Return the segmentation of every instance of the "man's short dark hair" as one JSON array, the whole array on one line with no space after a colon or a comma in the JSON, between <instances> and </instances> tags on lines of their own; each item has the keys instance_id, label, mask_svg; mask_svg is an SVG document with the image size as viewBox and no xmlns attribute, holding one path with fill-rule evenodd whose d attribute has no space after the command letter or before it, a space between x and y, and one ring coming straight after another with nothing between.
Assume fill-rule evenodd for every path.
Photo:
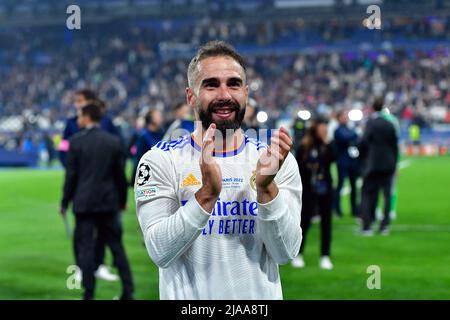
<instances>
[{"instance_id":1,"label":"man's short dark hair","mask_svg":"<svg viewBox=\"0 0 450 320\"><path fill-rule=\"evenodd\" d=\"M100 122L102 115L101 109L98 103L89 103L81 108L81 114L84 116L88 116L91 120L92 121L97 123Z\"/></svg>"},{"instance_id":2,"label":"man's short dark hair","mask_svg":"<svg viewBox=\"0 0 450 320\"><path fill-rule=\"evenodd\" d=\"M373 110L377 112L381 111L383 106L384 106L384 101L383 97L377 97L374 101L372 105Z\"/></svg>"},{"instance_id":3,"label":"man's short dark hair","mask_svg":"<svg viewBox=\"0 0 450 320\"><path fill-rule=\"evenodd\" d=\"M82 89L75 92L76 95L82 95L86 100L90 101L94 101L98 99L97 94L93 91L89 89Z\"/></svg>"},{"instance_id":4,"label":"man's short dark hair","mask_svg":"<svg viewBox=\"0 0 450 320\"><path fill-rule=\"evenodd\" d=\"M223 56L231 58L240 64L245 71L246 69L244 60L241 55L237 53L233 46L223 41L216 41L211 41L200 47L195 57L190 61L187 74L189 87L193 89L194 83L194 79L197 71L198 63L202 60L211 57Z\"/></svg>"}]
</instances>

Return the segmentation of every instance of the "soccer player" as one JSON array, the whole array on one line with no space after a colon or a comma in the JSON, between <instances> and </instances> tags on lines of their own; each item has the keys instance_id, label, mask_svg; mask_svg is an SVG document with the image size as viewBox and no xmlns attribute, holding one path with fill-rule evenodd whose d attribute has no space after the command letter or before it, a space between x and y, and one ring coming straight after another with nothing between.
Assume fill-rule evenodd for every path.
<instances>
[{"instance_id":1,"label":"soccer player","mask_svg":"<svg viewBox=\"0 0 450 320\"><path fill-rule=\"evenodd\" d=\"M245 136L240 128L244 117L248 94L243 58L228 44L218 41L212 41L200 48L188 67L188 86L186 93L188 104L193 108L198 121L194 133L183 136L173 142L160 142L141 158L136 176L135 197L138 217L149 255L160 268L160 299L282 299L282 291L278 269L278 264L286 264L298 254L302 238L300 222L302 186L297 163L291 152L292 141L286 129L282 128L273 135L269 146Z\"/></svg>"}]
</instances>

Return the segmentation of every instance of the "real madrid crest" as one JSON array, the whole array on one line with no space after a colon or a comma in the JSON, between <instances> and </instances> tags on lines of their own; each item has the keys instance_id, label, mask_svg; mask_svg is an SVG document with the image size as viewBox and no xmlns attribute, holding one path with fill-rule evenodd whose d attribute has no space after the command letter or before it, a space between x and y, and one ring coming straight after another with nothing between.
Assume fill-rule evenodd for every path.
<instances>
[{"instance_id":1,"label":"real madrid crest","mask_svg":"<svg viewBox=\"0 0 450 320\"><path fill-rule=\"evenodd\" d=\"M256 170L253 170L252 175L250 179L250 185L252 189L256 191Z\"/></svg>"}]
</instances>

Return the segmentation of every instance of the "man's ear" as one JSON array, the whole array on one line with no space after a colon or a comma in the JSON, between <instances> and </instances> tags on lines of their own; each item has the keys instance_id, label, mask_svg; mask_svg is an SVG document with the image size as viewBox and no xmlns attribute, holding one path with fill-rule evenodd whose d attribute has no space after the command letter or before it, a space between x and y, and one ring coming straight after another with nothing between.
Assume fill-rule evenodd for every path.
<instances>
[{"instance_id":1,"label":"man's ear","mask_svg":"<svg viewBox=\"0 0 450 320\"><path fill-rule=\"evenodd\" d=\"M192 88L188 87L187 87L185 91L186 91L186 100L188 105L192 108L196 105L196 97L194 92Z\"/></svg>"}]
</instances>

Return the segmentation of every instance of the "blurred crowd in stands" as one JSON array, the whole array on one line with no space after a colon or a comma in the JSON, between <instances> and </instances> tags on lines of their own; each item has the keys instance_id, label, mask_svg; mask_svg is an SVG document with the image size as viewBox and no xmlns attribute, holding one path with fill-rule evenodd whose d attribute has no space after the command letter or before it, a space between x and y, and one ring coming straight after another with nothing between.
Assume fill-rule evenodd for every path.
<instances>
[{"instance_id":1,"label":"blurred crowd in stands","mask_svg":"<svg viewBox=\"0 0 450 320\"><path fill-rule=\"evenodd\" d=\"M422 126L438 123L448 124L450 120L450 54L448 45L450 38L450 17L413 18L384 19L381 30L368 30L358 21L334 21L306 22L301 19L264 21L218 21L208 18L197 20L192 19L140 21L84 25L81 31L70 31L55 27L17 28L0 30L0 132L0 146L9 149L49 143L53 134L62 132L66 118L75 114L73 103L74 91L84 88L92 88L106 102L107 112L126 137L132 137L138 119L151 109L162 110L167 122L167 111L185 98L187 62L198 45L212 39L229 40L247 59L247 70L250 93L259 110L266 111L270 119L264 126L273 127L277 120L292 119L300 109L329 116L341 109L360 109L365 113L376 96L383 95L390 111L398 117L404 128L414 120Z\"/></svg>"}]
</instances>

